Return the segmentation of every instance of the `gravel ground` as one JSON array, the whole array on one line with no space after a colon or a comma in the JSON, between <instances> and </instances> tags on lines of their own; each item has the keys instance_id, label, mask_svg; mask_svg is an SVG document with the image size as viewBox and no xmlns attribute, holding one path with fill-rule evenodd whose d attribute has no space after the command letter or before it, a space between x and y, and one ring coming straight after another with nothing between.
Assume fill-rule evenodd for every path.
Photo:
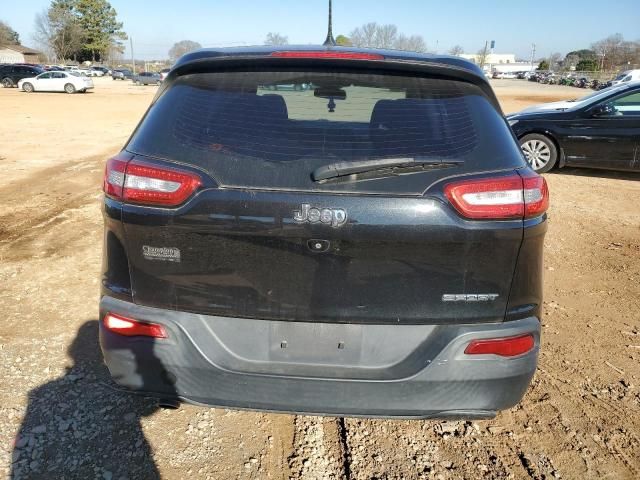
<instances>
[{"instance_id":1,"label":"gravel ground","mask_svg":"<svg viewBox=\"0 0 640 480\"><path fill-rule=\"evenodd\" d=\"M97 79L95 92L82 95L28 94L0 88L0 107L12 121L0 125L0 259L0 430L0 474L14 479L256 479L577 478L640 478L640 184L638 175L570 170L546 175L552 194L545 262L545 311L540 369L521 404L490 421L460 422L342 419L245 412L184 406L177 410L159 409L153 402L118 390L102 363L96 337L102 231L100 183L105 159L117 151L147 107L155 89ZM493 83L506 112L532 103L574 97L588 92L570 88L504 80Z\"/></svg>"}]
</instances>

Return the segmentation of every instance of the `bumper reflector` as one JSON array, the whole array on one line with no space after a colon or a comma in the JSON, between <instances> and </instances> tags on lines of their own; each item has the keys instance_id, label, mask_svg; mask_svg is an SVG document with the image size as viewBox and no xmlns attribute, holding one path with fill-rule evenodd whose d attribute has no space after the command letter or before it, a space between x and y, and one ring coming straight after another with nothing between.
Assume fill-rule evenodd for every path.
<instances>
[{"instance_id":1,"label":"bumper reflector","mask_svg":"<svg viewBox=\"0 0 640 480\"><path fill-rule=\"evenodd\" d=\"M114 333L126 336L142 336L156 338L167 338L167 334L165 329L162 325L151 323L140 322L123 316L111 313L107 313L103 319L103 323L106 329Z\"/></svg>"},{"instance_id":2,"label":"bumper reflector","mask_svg":"<svg viewBox=\"0 0 640 480\"><path fill-rule=\"evenodd\" d=\"M469 355L488 354L492 354L507 357L511 357L521 355L528 352L534 348L535 342L534 338L532 334L527 334L518 336L492 339L472 340L466 348L464 353Z\"/></svg>"}]
</instances>

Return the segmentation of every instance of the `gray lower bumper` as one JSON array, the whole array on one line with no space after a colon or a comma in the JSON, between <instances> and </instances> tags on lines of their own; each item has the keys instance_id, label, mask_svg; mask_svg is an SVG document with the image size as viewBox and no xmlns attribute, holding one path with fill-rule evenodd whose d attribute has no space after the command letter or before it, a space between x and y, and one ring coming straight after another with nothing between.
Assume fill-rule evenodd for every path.
<instances>
[{"instance_id":1,"label":"gray lower bumper","mask_svg":"<svg viewBox=\"0 0 640 480\"><path fill-rule=\"evenodd\" d=\"M107 331L101 326L100 341L106 364L116 382L132 390L166 399L176 399L213 406L328 415L439 418L462 417L491 417L499 410L512 407L520 401L535 371L539 347L540 324L536 318L488 324L435 326L429 325L349 325L257 320L216 317L144 307L104 296L100 303L101 319L108 312L162 324L167 328L169 338L160 340L138 337L126 337ZM513 336L533 332L537 343L533 351L518 357L504 358L492 355L464 355L464 350L471 339Z\"/></svg>"}]
</instances>

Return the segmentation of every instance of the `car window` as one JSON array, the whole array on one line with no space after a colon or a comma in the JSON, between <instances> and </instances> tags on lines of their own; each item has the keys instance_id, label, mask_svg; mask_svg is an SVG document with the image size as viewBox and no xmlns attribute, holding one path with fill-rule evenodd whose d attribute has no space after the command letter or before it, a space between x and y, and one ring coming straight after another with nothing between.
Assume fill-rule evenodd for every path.
<instances>
[{"instance_id":1,"label":"car window","mask_svg":"<svg viewBox=\"0 0 640 480\"><path fill-rule=\"evenodd\" d=\"M310 178L310 173L319 167L338 162L366 161L370 159L405 158L454 159L474 165L496 155L495 151L506 147L499 132L505 123L478 88L465 82L375 74L324 72L244 72L199 74L180 77L172 87L160 97L135 133L127 148L136 153L184 162L209 171L222 185L273 188L313 189L317 187Z\"/></svg>"},{"instance_id":2,"label":"car window","mask_svg":"<svg viewBox=\"0 0 640 480\"><path fill-rule=\"evenodd\" d=\"M38 76L37 75L37 79L51 79L52 77L52 73L45 73Z\"/></svg>"},{"instance_id":3,"label":"car window","mask_svg":"<svg viewBox=\"0 0 640 480\"><path fill-rule=\"evenodd\" d=\"M616 115L629 116L640 116L640 91L635 91L635 92L625 95L616 99L610 103L615 109Z\"/></svg>"},{"instance_id":4,"label":"car window","mask_svg":"<svg viewBox=\"0 0 640 480\"><path fill-rule=\"evenodd\" d=\"M55 72L52 74L52 78L60 79L61 78L66 78L66 75L64 73L60 72Z\"/></svg>"}]
</instances>

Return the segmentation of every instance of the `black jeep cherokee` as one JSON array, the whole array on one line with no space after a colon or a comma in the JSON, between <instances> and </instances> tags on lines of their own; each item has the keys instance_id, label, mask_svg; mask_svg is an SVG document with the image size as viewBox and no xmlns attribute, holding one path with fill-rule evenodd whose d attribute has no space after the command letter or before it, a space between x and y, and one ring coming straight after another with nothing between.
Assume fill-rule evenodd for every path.
<instances>
[{"instance_id":1,"label":"black jeep cherokee","mask_svg":"<svg viewBox=\"0 0 640 480\"><path fill-rule=\"evenodd\" d=\"M535 371L539 347L542 294L542 252L549 193L544 179L529 169L487 81L476 66L459 58L351 48L302 47L201 50L186 55L175 65L123 151L107 163L104 184L105 245L101 303L101 347L115 381L129 389L171 402L184 401L215 406L338 415L486 418L520 401Z\"/></svg>"}]
</instances>

